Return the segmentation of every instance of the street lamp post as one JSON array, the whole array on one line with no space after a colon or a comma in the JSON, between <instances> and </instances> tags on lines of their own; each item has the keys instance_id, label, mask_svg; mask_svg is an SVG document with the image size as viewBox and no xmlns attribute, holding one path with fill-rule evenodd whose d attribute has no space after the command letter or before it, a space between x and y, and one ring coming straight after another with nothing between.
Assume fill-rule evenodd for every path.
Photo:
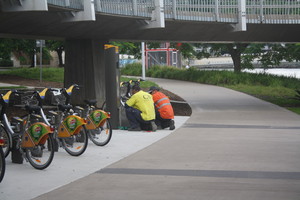
<instances>
[{"instance_id":1,"label":"street lamp post","mask_svg":"<svg viewBox=\"0 0 300 200\"><path fill-rule=\"evenodd\" d=\"M145 80L146 79L145 76L145 44L143 41L141 44L142 61L142 79Z\"/></svg>"},{"instance_id":2,"label":"street lamp post","mask_svg":"<svg viewBox=\"0 0 300 200\"><path fill-rule=\"evenodd\" d=\"M37 40L36 42L36 46L39 47L40 47L40 82L42 82L42 49L44 45L45 47L45 40Z\"/></svg>"}]
</instances>

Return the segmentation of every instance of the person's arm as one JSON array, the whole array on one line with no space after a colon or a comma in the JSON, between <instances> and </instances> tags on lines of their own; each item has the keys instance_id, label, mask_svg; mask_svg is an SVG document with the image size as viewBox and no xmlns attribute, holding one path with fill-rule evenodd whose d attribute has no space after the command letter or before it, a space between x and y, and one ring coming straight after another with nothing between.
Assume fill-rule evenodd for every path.
<instances>
[{"instance_id":1,"label":"person's arm","mask_svg":"<svg viewBox=\"0 0 300 200\"><path fill-rule=\"evenodd\" d=\"M131 98L127 100L125 104L125 108L132 107L135 103L135 96L134 95L130 97Z\"/></svg>"}]
</instances>

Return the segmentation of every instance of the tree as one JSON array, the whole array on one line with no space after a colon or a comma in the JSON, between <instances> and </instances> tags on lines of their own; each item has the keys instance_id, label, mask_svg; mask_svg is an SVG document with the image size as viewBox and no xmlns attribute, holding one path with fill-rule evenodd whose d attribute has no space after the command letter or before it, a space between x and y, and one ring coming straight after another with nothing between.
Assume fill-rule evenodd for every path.
<instances>
[{"instance_id":1,"label":"tree","mask_svg":"<svg viewBox=\"0 0 300 200\"><path fill-rule=\"evenodd\" d=\"M209 44L195 44L196 48L197 46L199 50L196 54L196 58L200 59L204 57L207 58L211 56L211 55L218 56L222 55L222 54L226 53L230 54L233 61L234 67L234 72L241 72L242 66L242 61L241 56L242 58L242 53L245 51L249 44L247 43L221 43L211 44L207 43Z\"/></svg>"},{"instance_id":2,"label":"tree","mask_svg":"<svg viewBox=\"0 0 300 200\"><path fill-rule=\"evenodd\" d=\"M275 66L277 66L284 60L288 61L289 62L296 61L300 60L300 45L295 43L293 44L274 43L270 44L250 44L248 48L244 51L245 55L243 55L243 61L247 67L248 66L253 67L251 61L255 58L259 60L262 66L262 67L267 68Z\"/></svg>"},{"instance_id":3,"label":"tree","mask_svg":"<svg viewBox=\"0 0 300 200\"><path fill-rule=\"evenodd\" d=\"M178 49L183 57L187 59L194 58L196 54L196 52L193 44L189 43L171 43L171 47Z\"/></svg>"},{"instance_id":4,"label":"tree","mask_svg":"<svg viewBox=\"0 0 300 200\"><path fill-rule=\"evenodd\" d=\"M196 44L194 45L200 49L196 54L198 59L205 57L207 58L213 55L218 56L224 53L230 54L234 64L234 72L239 72L245 68L254 68L252 63L254 59L258 59L262 66L262 67L267 68L279 65L283 60L290 61L296 60L296 61L300 60L300 44L290 44L274 43L270 44L258 43L229 43L227 44Z\"/></svg>"},{"instance_id":5,"label":"tree","mask_svg":"<svg viewBox=\"0 0 300 200\"><path fill-rule=\"evenodd\" d=\"M258 43L198 43L194 44L190 43L171 43L171 46L178 49L180 51L184 58L193 58L195 57L199 59L204 58L208 58L212 56L220 56L224 54L229 54L233 60L234 68L234 72L241 72L242 69L247 68L253 68L253 60L258 59L263 67L266 68L279 65L282 60L291 61L296 60L296 61L300 60L300 44L286 44L274 43L270 44ZM125 53L130 55L134 55L136 58L140 58L140 43L116 42L112 43L120 47L120 53ZM160 43L148 43L148 48L157 48Z\"/></svg>"},{"instance_id":6,"label":"tree","mask_svg":"<svg viewBox=\"0 0 300 200\"><path fill-rule=\"evenodd\" d=\"M23 60L30 58L32 60L31 64L33 67L33 61L35 50L35 40L14 39L13 39L2 38L1 40L0 38L0 57L3 59L10 60L12 52L18 59Z\"/></svg>"},{"instance_id":7,"label":"tree","mask_svg":"<svg viewBox=\"0 0 300 200\"><path fill-rule=\"evenodd\" d=\"M12 42L11 39L6 39L0 38L0 59L5 60L10 60L11 56L12 48L13 50L12 46Z\"/></svg>"},{"instance_id":8,"label":"tree","mask_svg":"<svg viewBox=\"0 0 300 200\"><path fill-rule=\"evenodd\" d=\"M63 67L64 66L63 61L63 57L62 55L65 48L64 49L65 44L64 41L48 40L46 42L46 46L49 50L54 51L57 53L59 61L59 67Z\"/></svg>"},{"instance_id":9,"label":"tree","mask_svg":"<svg viewBox=\"0 0 300 200\"><path fill-rule=\"evenodd\" d=\"M34 57L36 52L37 52L36 44L36 40L20 39L13 39L13 52L19 60L25 60L29 59L31 64L30 63L30 67L35 67Z\"/></svg>"},{"instance_id":10,"label":"tree","mask_svg":"<svg viewBox=\"0 0 300 200\"><path fill-rule=\"evenodd\" d=\"M111 42L111 44L119 47L119 53L122 54L132 55L136 58L140 59L141 57L141 43L135 42Z\"/></svg>"},{"instance_id":11,"label":"tree","mask_svg":"<svg viewBox=\"0 0 300 200\"><path fill-rule=\"evenodd\" d=\"M112 42L112 44L118 46L120 54L125 54L132 55L136 58L140 59L141 57L141 43L137 42L131 43L133 42ZM194 47L192 44L188 43L171 43L170 46L179 50L185 59L186 58L190 58L195 57L195 52ZM159 48L161 43L155 42L148 42L147 45L148 48L151 49L155 48Z\"/></svg>"},{"instance_id":12,"label":"tree","mask_svg":"<svg viewBox=\"0 0 300 200\"><path fill-rule=\"evenodd\" d=\"M13 53L18 59L22 61L26 61L29 60L30 62L31 67L35 67L34 57L35 53L39 51L37 47L36 46L36 40L22 39L8 39L4 38L6 39L0 39L0 57L3 57L10 60L11 54ZM51 57L48 49L47 48L43 48L43 59L50 59Z\"/></svg>"}]
</instances>

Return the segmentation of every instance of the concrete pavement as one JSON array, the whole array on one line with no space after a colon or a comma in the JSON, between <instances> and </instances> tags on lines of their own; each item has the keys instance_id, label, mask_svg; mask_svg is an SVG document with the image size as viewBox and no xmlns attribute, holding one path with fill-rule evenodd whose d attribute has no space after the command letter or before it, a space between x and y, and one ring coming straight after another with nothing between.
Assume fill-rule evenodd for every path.
<instances>
[{"instance_id":1,"label":"concrete pavement","mask_svg":"<svg viewBox=\"0 0 300 200\"><path fill-rule=\"evenodd\" d=\"M143 131L139 132L131 132L124 130L113 130L113 134L110 143L103 147L98 147L89 141L87 149L84 154L78 157L73 157L68 154L62 149L55 153L53 161L49 167L44 170L36 170L28 163L18 164L12 163L9 155L6 159L7 168L4 179L0 184L0 200L28 200L61 187L93 173L129 156L130 155L160 140L173 132L168 130L162 130L155 132L147 132ZM176 127L180 127L189 117L185 117L175 116Z\"/></svg>"},{"instance_id":2,"label":"concrete pavement","mask_svg":"<svg viewBox=\"0 0 300 200\"><path fill-rule=\"evenodd\" d=\"M263 199L278 200L299 200L300 194L300 116L274 105L235 91L219 87L188 82L160 79L151 79L163 87L181 96L191 105L193 113L186 123L167 136L127 157L103 168L99 167L96 172L44 194L33 199L37 200L62 199L66 200L83 199L110 199L115 200L166 199L179 200L183 199L228 200L259 200ZM133 145L134 140L125 141ZM34 180L43 182L48 180ZM74 170L71 174L77 174Z\"/></svg>"},{"instance_id":3,"label":"concrete pavement","mask_svg":"<svg viewBox=\"0 0 300 200\"><path fill-rule=\"evenodd\" d=\"M5 83L0 83L0 87L19 87L20 85L13 84Z\"/></svg>"},{"instance_id":4,"label":"concrete pavement","mask_svg":"<svg viewBox=\"0 0 300 200\"><path fill-rule=\"evenodd\" d=\"M160 130L156 132L147 132L143 131L137 132L131 132L124 130L113 130L113 135L109 144L103 147L99 147L90 142L86 151L84 154L78 157L73 157L69 155L62 149L55 153L54 160L48 168L40 171L33 168L29 163L17 164L11 162L11 158L9 155L6 159L6 171L4 179L0 184L0 200L28 200L61 187L91 174L134 153L154 143L170 134L184 124L184 122L190 117L175 116L175 121L176 129L172 131L168 130ZM16 87L19 85L0 83L0 87Z\"/></svg>"}]
</instances>

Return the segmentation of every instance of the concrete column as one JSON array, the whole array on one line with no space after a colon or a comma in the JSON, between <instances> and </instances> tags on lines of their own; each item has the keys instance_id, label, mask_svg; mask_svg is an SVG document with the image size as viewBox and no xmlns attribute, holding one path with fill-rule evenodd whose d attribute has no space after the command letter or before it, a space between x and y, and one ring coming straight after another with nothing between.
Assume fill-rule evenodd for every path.
<instances>
[{"instance_id":1,"label":"concrete column","mask_svg":"<svg viewBox=\"0 0 300 200\"><path fill-rule=\"evenodd\" d=\"M104 47L105 41L87 39L85 40L66 40L65 67L64 83L65 87L69 87L71 85L75 83L83 87L79 91L75 91L72 95L71 102L77 104L83 104L84 99L97 99L98 105L100 107L105 100L105 64Z\"/></svg>"}]
</instances>

